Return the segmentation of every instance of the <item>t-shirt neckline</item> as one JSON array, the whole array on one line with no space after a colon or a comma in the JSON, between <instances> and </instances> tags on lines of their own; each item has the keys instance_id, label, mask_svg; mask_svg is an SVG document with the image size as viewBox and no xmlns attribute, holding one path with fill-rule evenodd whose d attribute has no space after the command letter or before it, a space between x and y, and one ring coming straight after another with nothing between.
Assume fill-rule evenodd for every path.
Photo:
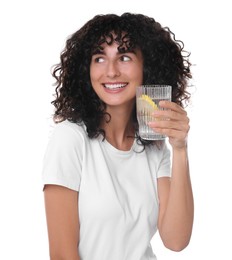
<instances>
[{"instance_id":1,"label":"t-shirt neckline","mask_svg":"<svg viewBox=\"0 0 232 260\"><path fill-rule=\"evenodd\" d=\"M101 141L106 148L115 153L119 155L129 155L133 153L137 144L136 139L135 137L132 145L130 149L131 150L123 151L125 150L121 150L117 148L110 143L105 139L102 141Z\"/></svg>"}]
</instances>

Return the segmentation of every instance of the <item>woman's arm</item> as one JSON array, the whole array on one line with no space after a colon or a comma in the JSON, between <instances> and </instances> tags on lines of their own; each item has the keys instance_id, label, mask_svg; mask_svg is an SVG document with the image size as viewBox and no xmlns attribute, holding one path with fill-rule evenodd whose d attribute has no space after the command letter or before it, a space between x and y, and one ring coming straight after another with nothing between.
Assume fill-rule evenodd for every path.
<instances>
[{"instance_id":1,"label":"woman's arm","mask_svg":"<svg viewBox=\"0 0 232 260\"><path fill-rule=\"evenodd\" d=\"M49 242L50 260L81 260L78 253L79 233L79 227L78 204L78 192L69 189L61 186L55 185L46 185L44 189L45 206L47 222L48 234Z\"/></svg>"},{"instance_id":2,"label":"woman's arm","mask_svg":"<svg viewBox=\"0 0 232 260\"><path fill-rule=\"evenodd\" d=\"M175 251L179 251L185 248L188 244L190 240L192 231L194 209L193 202L193 198L191 184L189 175L189 171L187 154L187 150L183 149L182 151L173 151L173 162L172 175L171 179L166 177L158 178L158 192L160 203L160 209L158 223L158 227L160 235L165 246L170 249Z\"/></svg>"},{"instance_id":3,"label":"woman's arm","mask_svg":"<svg viewBox=\"0 0 232 260\"><path fill-rule=\"evenodd\" d=\"M156 111L155 116L158 118L166 118L169 120L160 120L150 123L150 126L154 128L158 132L165 134L169 137L169 141L172 147L172 152L173 156L172 161L172 174L171 178L163 177L158 179L158 192L160 207L158 223L158 227L161 238L165 246L174 251L179 251L185 248L188 244L191 236L192 230L194 211L194 205L189 169L187 146L187 139L189 128L189 120L186 111L175 103L166 101L159 104L169 110L163 111Z\"/></svg>"}]
</instances>

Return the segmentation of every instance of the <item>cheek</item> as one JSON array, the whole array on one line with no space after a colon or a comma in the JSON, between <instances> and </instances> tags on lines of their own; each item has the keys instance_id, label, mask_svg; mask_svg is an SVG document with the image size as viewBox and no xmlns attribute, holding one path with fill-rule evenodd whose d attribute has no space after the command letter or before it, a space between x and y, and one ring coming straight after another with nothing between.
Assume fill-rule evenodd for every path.
<instances>
[{"instance_id":1,"label":"cheek","mask_svg":"<svg viewBox=\"0 0 232 260\"><path fill-rule=\"evenodd\" d=\"M99 74L99 70L97 70L95 66L90 66L90 70L89 74L90 72L89 76L90 74L90 80L92 87L94 91L94 92L98 94L99 88L99 84L98 84L100 76Z\"/></svg>"},{"instance_id":2,"label":"cheek","mask_svg":"<svg viewBox=\"0 0 232 260\"><path fill-rule=\"evenodd\" d=\"M137 69L136 67L134 71L133 69L133 74L136 81L140 83L144 82L143 81L143 69L141 67L137 67Z\"/></svg>"},{"instance_id":3,"label":"cheek","mask_svg":"<svg viewBox=\"0 0 232 260\"><path fill-rule=\"evenodd\" d=\"M91 82L94 77L94 69L91 65L90 68L90 76Z\"/></svg>"},{"instance_id":4,"label":"cheek","mask_svg":"<svg viewBox=\"0 0 232 260\"><path fill-rule=\"evenodd\" d=\"M98 74L96 70L97 69L91 68L90 69L90 80L92 85L94 86L94 84L97 80L98 78Z\"/></svg>"},{"instance_id":5,"label":"cheek","mask_svg":"<svg viewBox=\"0 0 232 260\"><path fill-rule=\"evenodd\" d=\"M91 82L99 81L103 75L104 69L104 67L102 66L90 66L90 78Z\"/></svg>"}]
</instances>

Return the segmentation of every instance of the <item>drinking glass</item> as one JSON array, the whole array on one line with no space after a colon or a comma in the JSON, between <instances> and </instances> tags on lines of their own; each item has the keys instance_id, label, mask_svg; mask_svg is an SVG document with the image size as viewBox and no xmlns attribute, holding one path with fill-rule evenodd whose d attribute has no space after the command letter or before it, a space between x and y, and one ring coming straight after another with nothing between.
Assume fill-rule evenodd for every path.
<instances>
[{"instance_id":1,"label":"drinking glass","mask_svg":"<svg viewBox=\"0 0 232 260\"><path fill-rule=\"evenodd\" d=\"M159 102L162 100L166 100L171 101L171 97L172 87L168 85L141 85L136 88L136 106L137 116L139 127L139 134L142 139L151 140L160 140L165 139L166 136L158 133L153 130L148 124L149 122L157 120L166 120L165 118L157 119L152 115L155 110L165 110L159 106Z\"/></svg>"}]
</instances>

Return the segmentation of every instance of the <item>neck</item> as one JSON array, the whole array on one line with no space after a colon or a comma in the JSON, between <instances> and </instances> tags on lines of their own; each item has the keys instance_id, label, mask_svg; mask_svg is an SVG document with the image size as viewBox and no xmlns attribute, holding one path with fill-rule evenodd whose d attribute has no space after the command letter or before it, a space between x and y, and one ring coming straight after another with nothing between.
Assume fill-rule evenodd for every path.
<instances>
[{"instance_id":1,"label":"neck","mask_svg":"<svg viewBox=\"0 0 232 260\"><path fill-rule=\"evenodd\" d=\"M102 127L105 131L106 135L106 140L110 143L115 147L121 150L130 150L131 147L134 141L134 127L132 118L131 114L132 114L133 107L130 108L132 109L121 109L117 109L113 107L107 107L107 111L111 116L110 122L103 122Z\"/></svg>"}]
</instances>

